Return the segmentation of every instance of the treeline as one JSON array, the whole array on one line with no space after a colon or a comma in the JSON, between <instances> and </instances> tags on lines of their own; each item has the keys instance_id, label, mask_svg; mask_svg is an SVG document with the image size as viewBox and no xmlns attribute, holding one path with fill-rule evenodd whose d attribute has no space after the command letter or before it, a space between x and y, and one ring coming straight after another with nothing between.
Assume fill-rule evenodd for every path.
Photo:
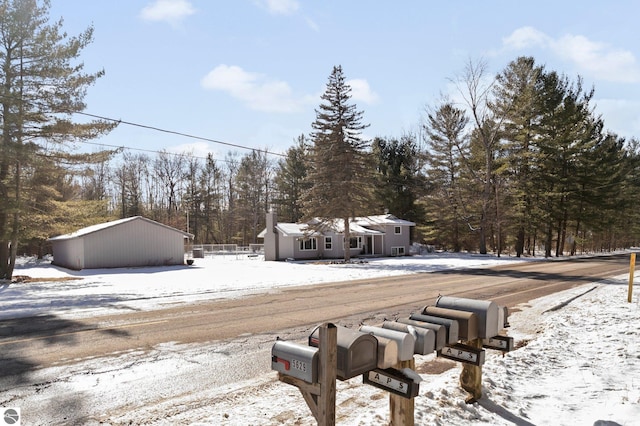
<instances>
[{"instance_id":1,"label":"treeline","mask_svg":"<svg viewBox=\"0 0 640 426\"><path fill-rule=\"evenodd\" d=\"M11 279L18 253L46 254L48 238L112 219L141 215L195 234L195 243L254 243L265 224L265 213L273 207L282 221L295 222L313 217L342 219L348 237L350 216L389 213L417 223L413 240L447 250L552 255L623 248L638 244L639 141L626 140L608 131L593 104L594 89L586 89L580 77L574 80L536 64L532 57L518 57L495 76L488 76L484 62L467 63L454 96L426 107L416 132L363 140L364 113L350 102L350 90L340 66L334 67L308 136L300 135L282 156L263 149L228 154L223 160L182 153L106 150L89 154L74 151L75 143L95 140L110 132L119 123L84 113L86 92L105 72L85 72L80 53L93 41L93 27L71 37L62 29L62 21L49 21L49 1L1 0L0 5L0 280Z\"/></svg>"},{"instance_id":2,"label":"treeline","mask_svg":"<svg viewBox=\"0 0 640 426\"><path fill-rule=\"evenodd\" d=\"M257 236L265 226L265 212L275 208L281 221L296 222L314 217L343 219L346 233L350 216L389 213L417 224L412 240L448 250L555 256L636 246L640 235L638 206L640 153L638 139L627 140L607 130L593 103L594 89L584 87L580 77L572 79L535 63L533 57L518 57L494 77L487 74L484 62L469 62L455 83L458 92L427 107L415 132L364 140L365 114L350 103L350 89L339 65L332 73L308 135L299 135L284 155L261 149L226 154L224 159L166 152L150 153L128 149L87 154L75 152L73 143L99 139L118 124L85 113L83 123L72 120L84 111L86 90L105 72L86 73L80 60L82 50L93 41L93 27L72 38L63 31L61 21L49 23L49 2L8 0L0 2L0 267L0 279L11 279L17 253L47 253L47 238L113 219L141 215L195 234L195 243L233 243L244 245L259 242Z\"/></svg>"},{"instance_id":3,"label":"treeline","mask_svg":"<svg viewBox=\"0 0 640 426\"><path fill-rule=\"evenodd\" d=\"M636 140L628 141L604 130L604 122L592 109L593 90L585 90L581 82L537 66L532 58L521 57L509 64L495 79L487 80L481 64L469 64L460 86L470 103L462 105L446 99L426 109L420 133L375 138L368 147L370 203L367 214L390 213L418 224L413 240L449 250L554 256L631 247L640 235L638 206L640 154ZM104 216L123 217L142 215L193 233L198 243L234 243L245 245L258 242L257 235L265 227L265 212L274 207L281 221L296 222L304 219L304 195L312 183L308 179L310 139L301 134L284 156L276 157L258 149L243 155L230 153L223 161L162 152L156 155L125 153L117 164L102 162L86 169L79 180L68 168L58 181L56 192L69 195L64 201L102 202Z\"/></svg>"},{"instance_id":4,"label":"treeline","mask_svg":"<svg viewBox=\"0 0 640 426\"><path fill-rule=\"evenodd\" d=\"M464 76L458 83L466 105L462 109L446 100L428 111L425 127L429 148L427 153L431 188L427 197L432 208L428 210L429 238L453 250L476 248L485 253L488 247L499 254L507 250L516 254L536 254L539 249L547 256L624 248L634 245L638 239L638 140L627 141L605 130L603 119L595 113L592 103L594 91L585 89L580 78L574 80L538 65L529 57L519 57L493 79L487 81L483 64L468 64Z\"/></svg>"},{"instance_id":5,"label":"treeline","mask_svg":"<svg viewBox=\"0 0 640 426\"><path fill-rule=\"evenodd\" d=\"M419 132L393 137L377 137L368 145L369 169L367 176L370 205L359 214L389 213L417 223L414 240L452 251L468 251L554 256L629 247L636 243L640 232L638 224L639 157L638 143L605 131L604 124L591 105L594 92L583 87L580 79L574 80L536 65L533 58L521 57L511 63L493 79L487 79L482 64L468 64L464 78L457 83L465 103L444 99L426 108ZM66 167L67 159L43 162L23 171L26 176L25 195L29 194L23 219L23 251L44 253L48 237L106 220L139 215L194 233L196 243L233 243L245 245L258 242L257 234L265 227L265 212L275 208L281 221L296 222L304 219L304 195L312 183L308 178L311 145L309 137L301 134L284 155L278 156L263 150L227 154L224 160L163 152L155 154L129 152L95 154L85 166Z\"/></svg>"}]
</instances>

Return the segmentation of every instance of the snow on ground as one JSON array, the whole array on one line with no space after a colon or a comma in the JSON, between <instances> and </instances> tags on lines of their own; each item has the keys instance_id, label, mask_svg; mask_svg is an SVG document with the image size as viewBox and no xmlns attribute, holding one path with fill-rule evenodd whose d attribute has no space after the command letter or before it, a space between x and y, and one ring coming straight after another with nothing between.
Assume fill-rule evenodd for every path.
<instances>
[{"instance_id":1,"label":"snow on ground","mask_svg":"<svg viewBox=\"0 0 640 426\"><path fill-rule=\"evenodd\" d=\"M484 397L477 403L468 406L464 401L468 395L459 386L460 366L437 375L421 374L424 380L420 385L420 393L415 399L415 425L594 425L640 425L640 307L635 296L634 303L627 303L627 277L620 277L605 284L591 284L532 301L525 309L510 316L510 332L520 348L504 356L494 351L488 351L483 370ZM197 424L246 425L311 425L316 424L297 388L275 381L275 373L239 395L235 393L206 410L208 414ZM337 424L360 426L388 424L389 412L388 393L363 384L360 377L337 383ZM433 361L435 356L416 356L416 368ZM566 306L554 311L550 309L579 296ZM179 416L171 419L179 422L185 419Z\"/></svg>"},{"instance_id":2,"label":"snow on ground","mask_svg":"<svg viewBox=\"0 0 640 426\"><path fill-rule=\"evenodd\" d=\"M489 350L483 370L484 397L473 405L464 404L466 394L459 385L460 366L438 374L422 374L420 393L415 399L416 425L640 425L640 305L636 293L632 303L627 303L627 276L619 276L532 301L510 316L509 334L515 337L517 350L504 355ZM43 313L72 317L87 316L120 308L156 309L164 305L223 297L238 297L279 287L471 266L487 266L516 260L488 256L440 255L372 260L367 263L348 265L266 262L253 258L196 259L196 265L190 267L148 268L70 272L47 264L25 263L15 273L35 277L79 277L78 281L20 283L0 286L0 319ZM278 382L275 372L263 371L249 381L232 382L217 389L194 389L191 395L176 396L158 405L154 417L145 418L139 411L132 417L121 413L109 424L292 425L314 425L315 421L297 388ZM103 364L112 379L100 381L99 391L103 398L118 398L118 389L125 383L144 380L146 376L161 375L165 365L167 377L179 377L171 370L186 368L180 359L203 361L205 368L215 370L219 352L203 355L187 345L158 348L164 357L161 363L148 364L132 362L138 353L122 354L121 359L108 359L106 363L129 363L132 367L115 372ZM380 425L388 423L389 402L387 392L362 384L360 377L337 384L337 425ZM89 392L99 383L79 366L76 371L54 371L68 376L62 385L79 392ZM434 355L416 357L417 369L434 361ZM28 403L38 404L36 395ZM165 414L156 418L158 410Z\"/></svg>"},{"instance_id":3,"label":"snow on ground","mask_svg":"<svg viewBox=\"0 0 640 426\"><path fill-rule=\"evenodd\" d=\"M33 278L76 278L80 280L31 282L23 284L0 284L0 295L2 303L0 319L34 315L41 313L53 314L68 318L76 318L111 312L122 312L123 307L138 310L152 310L171 304L182 303L221 298L235 298L285 287L434 271L455 268L488 266L520 261L516 258L503 257L499 258L488 255L442 254L410 257L370 259L362 263L338 264L311 262L265 262L262 256L250 257L243 255L228 254L210 258L196 259L193 266L185 266L96 269L72 271L52 265L49 260L21 259L14 272L14 276L27 276Z\"/></svg>"}]
</instances>

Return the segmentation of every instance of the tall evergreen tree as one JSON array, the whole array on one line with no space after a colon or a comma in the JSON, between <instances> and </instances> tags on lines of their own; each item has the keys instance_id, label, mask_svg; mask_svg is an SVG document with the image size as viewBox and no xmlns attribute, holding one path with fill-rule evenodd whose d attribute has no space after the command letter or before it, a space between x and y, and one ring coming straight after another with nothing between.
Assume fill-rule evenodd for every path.
<instances>
[{"instance_id":1,"label":"tall evergreen tree","mask_svg":"<svg viewBox=\"0 0 640 426\"><path fill-rule=\"evenodd\" d=\"M32 168L39 166L34 158L48 151L60 151L65 142L95 138L112 129L114 124L97 121L80 124L71 121L71 114L85 110L85 105L83 101L87 88L103 75L104 71L88 74L83 71L83 64L77 62L80 52L92 41L93 31L91 27L76 37L68 37L62 30L62 20L48 25L48 13L50 6L49 0L0 0L0 229L0 279L8 279L12 277L20 234L22 216L27 208L23 200L30 195L23 192L25 177L33 172ZM63 156L64 152L50 158ZM45 148L45 142L51 145Z\"/></svg>"},{"instance_id":2,"label":"tall evergreen tree","mask_svg":"<svg viewBox=\"0 0 640 426\"><path fill-rule=\"evenodd\" d=\"M296 223L300 221L303 216L302 209L302 195L309 185L306 179L307 173L307 164L308 144L304 135L300 135L297 139L296 144L288 149L285 158L278 161L275 179L276 194L274 200L278 208L278 217L289 222Z\"/></svg>"},{"instance_id":3,"label":"tall evergreen tree","mask_svg":"<svg viewBox=\"0 0 640 426\"><path fill-rule=\"evenodd\" d=\"M366 211L371 199L371 161L367 152L368 142L362 138L362 131L369 126L362 123L363 112L358 110L355 104L350 103L351 97L351 88L346 82L341 66L335 66L329 78L325 91L321 97L322 102L316 112L316 119L312 124L311 145L309 151L309 158L307 179L310 186L303 198L304 211L307 218L316 217L323 221L341 219L344 224L344 245L345 261L350 261L350 219Z\"/></svg>"},{"instance_id":4,"label":"tall evergreen tree","mask_svg":"<svg viewBox=\"0 0 640 426\"><path fill-rule=\"evenodd\" d=\"M423 212L421 207L417 202L424 186L424 181L421 171L421 164L415 135L407 134L398 139L375 138L372 147L374 159L377 164L374 194L377 202L381 209L401 218L416 222L422 221Z\"/></svg>"},{"instance_id":5,"label":"tall evergreen tree","mask_svg":"<svg viewBox=\"0 0 640 426\"><path fill-rule=\"evenodd\" d=\"M520 257L524 252L525 246L525 240L532 229L532 218L534 205L532 196L534 183L531 177L532 163L536 154L533 141L536 135L535 129L540 118L539 103L537 99L540 80L543 68L535 65L533 57L521 57L513 61L497 76L491 108L497 116L503 117L501 132L502 143L501 147L505 154L505 179L509 180L511 202L509 208L512 226L515 233L515 246L516 256Z\"/></svg>"},{"instance_id":6,"label":"tall evergreen tree","mask_svg":"<svg viewBox=\"0 0 640 426\"><path fill-rule=\"evenodd\" d=\"M223 211L224 199L224 171L219 167L214 159L212 154L208 153L206 160L199 177L198 184L200 193L202 222L203 229L202 236L198 241L202 243L218 243L222 242Z\"/></svg>"},{"instance_id":7,"label":"tall evergreen tree","mask_svg":"<svg viewBox=\"0 0 640 426\"><path fill-rule=\"evenodd\" d=\"M540 121L539 134L536 143L541 155L537 170L537 179L546 186L541 195L544 209L545 235L545 256L551 256L554 240L556 256L562 255L566 236L567 225L570 218L574 197L579 189L577 168L584 159L583 155L591 149L595 143L591 126L593 125L588 107L589 102L593 95L593 91L583 92L581 80L574 84L566 76L551 72L543 75L543 79L541 102L543 115Z\"/></svg>"},{"instance_id":8,"label":"tall evergreen tree","mask_svg":"<svg viewBox=\"0 0 640 426\"><path fill-rule=\"evenodd\" d=\"M265 215L268 209L270 197L270 167L268 159L264 151L256 151L255 149L241 159L236 177L235 183L237 190L237 211L239 219L240 233L237 237L237 240L240 244L245 245L256 243L258 234L265 224Z\"/></svg>"},{"instance_id":9,"label":"tall evergreen tree","mask_svg":"<svg viewBox=\"0 0 640 426\"><path fill-rule=\"evenodd\" d=\"M427 113L427 119L424 126L427 142L427 162L429 166L429 176L433 187L429 197L435 228L434 238L442 244L457 252L463 248L461 238L462 228L468 226L472 227L468 208L471 203L466 190L469 186L469 181L464 179L470 153L469 140L466 130L468 119L463 110L456 108L450 101L445 101L436 110Z\"/></svg>"}]
</instances>

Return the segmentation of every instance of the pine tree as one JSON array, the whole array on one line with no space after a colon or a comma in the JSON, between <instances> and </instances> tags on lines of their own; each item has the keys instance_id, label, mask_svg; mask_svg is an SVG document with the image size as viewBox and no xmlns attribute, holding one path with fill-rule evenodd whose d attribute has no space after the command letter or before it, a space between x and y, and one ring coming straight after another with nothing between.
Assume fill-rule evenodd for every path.
<instances>
[{"instance_id":1,"label":"pine tree","mask_svg":"<svg viewBox=\"0 0 640 426\"><path fill-rule=\"evenodd\" d=\"M65 142L95 138L112 129L115 125L99 121L78 124L71 121L71 114L85 110L85 105L83 101L87 88L103 75L103 70L89 75L83 72L83 63L76 63L80 53L92 40L94 30L90 27L77 37L68 37L62 30L62 20L51 24L47 23L50 4L48 0L41 0L41 7L36 0L0 0L0 199L0 279L8 279L12 277L20 234L22 218L26 208L25 199L30 195L24 192L26 178L34 173L37 162L49 158L59 158L65 153L58 154Z\"/></svg>"},{"instance_id":2,"label":"pine tree","mask_svg":"<svg viewBox=\"0 0 640 426\"><path fill-rule=\"evenodd\" d=\"M424 213L417 201L424 188L424 181L421 171L420 157L415 136L408 133L399 139L375 138L373 144L373 155L377 162L376 173L376 183L374 192L377 203L381 208L398 217L419 223L423 218Z\"/></svg>"},{"instance_id":3,"label":"pine tree","mask_svg":"<svg viewBox=\"0 0 640 426\"><path fill-rule=\"evenodd\" d=\"M462 249L461 235L463 226L474 227L469 224L470 216L467 210L471 201L464 195L466 185L462 181L469 155L469 142L466 130L468 119L463 110L456 108L450 101L445 101L437 110L428 113L424 129L426 133L428 150L427 159L429 166L429 176L433 186L430 198L430 203L434 208L432 214L438 215L433 219L437 229L436 233L438 241L456 252Z\"/></svg>"},{"instance_id":4,"label":"pine tree","mask_svg":"<svg viewBox=\"0 0 640 426\"><path fill-rule=\"evenodd\" d=\"M511 202L509 208L516 237L515 248L517 258L524 254L526 234L532 230L533 200L532 196L534 184L531 175L532 163L536 154L533 141L536 135L535 130L540 118L539 103L536 98L543 68L535 65L534 59L530 57L521 57L513 61L497 77L493 92L495 101L490 105L495 114L503 118L501 132L503 140L501 145L505 155L505 177L510 183L510 194Z\"/></svg>"},{"instance_id":5,"label":"pine tree","mask_svg":"<svg viewBox=\"0 0 640 426\"><path fill-rule=\"evenodd\" d=\"M316 119L312 124L310 155L307 179L311 186L303 197L304 211L307 218L317 217L324 222L340 218L344 223L344 245L345 261L350 261L350 219L366 211L371 199L371 176L370 157L367 153L368 142L364 140L361 133L368 125L362 124L363 111L358 111L355 104L351 104L351 87L346 83L341 66L335 66L329 78L326 89L321 98L324 102L316 110Z\"/></svg>"},{"instance_id":6,"label":"pine tree","mask_svg":"<svg viewBox=\"0 0 640 426\"><path fill-rule=\"evenodd\" d=\"M295 145L287 150L286 157L278 162L275 179L276 191L276 195L274 201L278 207L278 217L286 221L295 223L299 222L302 217L302 195L309 185L306 179L307 173L307 163L306 159L308 147L304 135L300 135Z\"/></svg>"}]
</instances>

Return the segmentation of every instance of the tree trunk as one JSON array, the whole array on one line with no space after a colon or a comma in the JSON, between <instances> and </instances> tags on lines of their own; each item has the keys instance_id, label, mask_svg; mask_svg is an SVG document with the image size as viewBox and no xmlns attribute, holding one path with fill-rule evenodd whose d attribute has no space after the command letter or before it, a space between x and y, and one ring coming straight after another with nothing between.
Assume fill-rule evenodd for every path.
<instances>
[{"instance_id":1,"label":"tree trunk","mask_svg":"<svg viewBox=\"0 0 640 426\"><path fill-rule=\"evenodd\" d=\"M553 229L551 221L549 221L548 226L546 237L545 246L545 258L547 258L551 257L552 234L553 230Z\"/></svg>"},{"instance_id":2,"label":"tree trunk","mask_svg":"<svg viewBox=\"0 0 640 426\"><path fill-rule=\"evenodd\" d=\"M346 217L342 220L344 220L344 259L345 263L351 262L350 261L350 230L349 217Z\"/></svg>"},{"instance_id":3,"label":"tree trunk","mask_svg":"<svg viewBox=\"0 0 640 426\"><path fill-rule=\"evenodd\" d=\"M520 225L517 231L515 246L516 255L517 257L521 257L524 252L525 235L525 231L524 226Z\"/></svg>"}]
</instances>

